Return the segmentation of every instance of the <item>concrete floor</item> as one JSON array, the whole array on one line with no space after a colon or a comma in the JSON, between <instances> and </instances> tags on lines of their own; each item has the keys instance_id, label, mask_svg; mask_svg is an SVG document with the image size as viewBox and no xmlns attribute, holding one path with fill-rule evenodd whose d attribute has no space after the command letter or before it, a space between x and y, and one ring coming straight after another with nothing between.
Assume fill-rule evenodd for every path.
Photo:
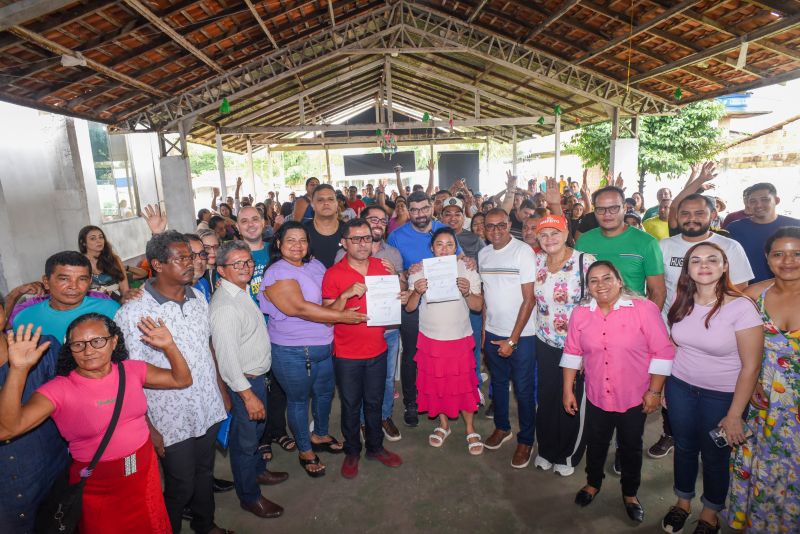
<instances>
[{"instance_id":1,"label":"concrete floor","mask_svg":"<svg viewBox=\"0 0 800 534\"><path fill-rule=\"evenodd\" d=\"M289 480L277 486L263 488L264 496L285 507L284 515L277 519L260 519L240 509L235 492L217 495L216 523L240 534L271 533L446 533L467 532L498 533L565 532L584 533L661 532L660 520L674 501L672 490L672 455L658 461L645 456L639 497L646 511L646 521L639 526L628 520L621 502L619 478L612 474L607 477L601 493L589 507L582 509L573 503L574 495L586 482L583 461L571 477L565 478L530 467L520 470L510 468L510 462L516 443L513 439L498 449L473 458L467 453L463 421L452 422L453 432L440 450L427 445L427 437L436 424L423 417L419 427L412 429L402 426L402 401L395 401L394 420L402 432L402 439L396 443L385 442L388 448L402 456L404 464L395 470L362 458L358 477L352 480L343 479L339 473L344 455L320 455L327 466L327 476L314 480L303 473L295 452L287 453L275 444L270 470L290 472ZM660 413L651 414L647 422L644 441L646 448L657 440L661 430ZM218 477L231 479L229 461L219 452L215 471ZM485 438L494 430L493 421L480 415L476 419L476 429ZM330 430L340 439L338 399L334 399ZM693 531L698 509L687 523L687 532ZM512 415L512 429L516 431L516 411ZM607 467L611 472L612 452Z\"/></svg>"}]
</instances>

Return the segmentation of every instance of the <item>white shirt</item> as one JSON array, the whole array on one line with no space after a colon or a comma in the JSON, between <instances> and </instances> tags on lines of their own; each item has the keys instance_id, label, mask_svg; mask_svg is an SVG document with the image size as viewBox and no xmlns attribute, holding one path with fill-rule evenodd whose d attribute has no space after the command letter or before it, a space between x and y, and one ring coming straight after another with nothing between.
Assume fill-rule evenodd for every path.
<instances>
[{"instance_id":1,"label":"white shirt","mask_svg":"<svg viewBox=\"0 0 800 534\"><path fill-rule=\"evenodd\" d=\"M712 232L709 238L699 242L691 242L684 239L681 234L664 239L659 242L663 255L665 280L667 293L663 311L665 318L676 297L676 290L686 252L693 246L701 242L708 242L716 244L722 248L728 259L731 281L734 285L747 282L754 277L749 261L743 248L737 241Z\"/></svg>"},{"instance_id":2,"label":"white shirt","mask_svg":"<svg viewBox=\"0 0 800 534\"><path fill-rule=\"evenodd\" d=\"M478 255L478 263L483 284L486 309L486 331L501 337L510 336L523 301L521 285L535 282L535 256L531 247L518 239L512 238L508 244L497 251L492 244L481 249ZM532 336L536 334L535 312L532 313L520 336Z\"/></svg>"},{"instance_id":3,"label":"white shirt","mask_svg":"<svg viewBox=\"0 0 800 534\"><path fill-rule=\"evenodd\" d=\"M215 366L209 344L210 330L207 301L200 292L187 286L185 302L179 303L168 299L158 293L147 281L143 297L128 302L120 308L115 317L115 321L122 330L130 359L141 360L162 368L170 368L170 364L163 352L148 345L141 340L142 334L136 325L140 319L147 316L164 320L191 371L193 382L188 388L167 390L145 389L149 419L163 437L165 446L205 435L210 427L227 418L217 382Z\"/></svg>"}]
</instances>

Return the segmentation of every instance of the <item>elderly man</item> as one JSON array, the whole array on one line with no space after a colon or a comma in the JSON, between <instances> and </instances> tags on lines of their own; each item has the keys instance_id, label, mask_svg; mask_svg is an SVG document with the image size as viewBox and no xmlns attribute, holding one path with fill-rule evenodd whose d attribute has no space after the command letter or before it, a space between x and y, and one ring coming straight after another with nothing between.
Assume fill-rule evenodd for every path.
<instances>
[{"instance_id":1,"label":"elderly man","mask_svg":"<svg viewBox=\"0 0 800 534\"><path fill-rule=\"evenodd\" d=\"M536 407L534 378L536 367L535 344L535 319L532 313L534 304L535 256L530 246L512 237L510 233L510 222L507 213L498 207L487 212L485 221L486 235L492 246L484 247L479 254L479 269L483 283L486 314L484 354L489 368L493 393L495 430L483 445L493 451L512 438L509 416L509 383L513 382L518 404L519 430L517 438L518 443L511 462L513 468L525 468L529 464L534 440Z\"/></svg>"},{"instance_id":2,"label":"elderly man","mask_svg":"<svg viewBox=\"0 0 800 534\"><path fill-rule=\"evenodd\" d=\"M258 484L273 485L288 479L288 473L272 473L267 470L266 463L259 451L259 442L265 428L267 394L266 387L266 375L271 363L270 343L262 313L249 294L249 286L253 273L254 263L249 246L240 240L223 243L218 252L216 268L221 278L220 286L213 296L210 307L210 320L213 346L216 354L220 374L227 386L232 400L232 420L230 434L230 459L236 492L243 509L263 518L273 518L282 515L283 508L263 497Z\"/></svg>"},{"instance_id":3,"label":"elderly man","mask_svg":"<svg viewBox=\"0 0 800 534\"><path fill-rule=\"evenodd\" d=\"M655 206L648 208L643 215L642 220L646 220L657 215L659 211L660 207L662 201L667 200L672 200L673 196L671 190L668 188L660 188L656 194L657 200L659 204Z\"/></svg>"}]
</instances>

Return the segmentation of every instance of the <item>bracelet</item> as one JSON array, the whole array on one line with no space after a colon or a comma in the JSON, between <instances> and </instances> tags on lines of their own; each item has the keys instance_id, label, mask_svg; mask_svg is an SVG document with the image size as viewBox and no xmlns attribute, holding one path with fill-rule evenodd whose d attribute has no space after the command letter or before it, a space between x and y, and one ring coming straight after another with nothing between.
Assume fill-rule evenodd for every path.
<instances>
[{"instance_id":1,"label":"bracelet","mask_svg":"<svg viewBox=\"0 0 800 534\"><path fill-rule=\"evenodd\" d=\"M658 392L648 389L647 392L654 396L659 397L663 396L662 395L662 392Z\"/></svg>"}]
</instances>

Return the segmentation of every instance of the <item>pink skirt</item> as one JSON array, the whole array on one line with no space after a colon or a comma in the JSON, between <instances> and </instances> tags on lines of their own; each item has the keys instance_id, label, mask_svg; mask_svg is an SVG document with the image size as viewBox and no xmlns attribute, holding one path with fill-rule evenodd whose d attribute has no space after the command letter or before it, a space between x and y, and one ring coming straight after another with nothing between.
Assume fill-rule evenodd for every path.
<instances>
[{"instance_id":1,"label":"pink skirt","mask_svg":"<svg viewBox=\"0 0 800 534\"><path fill-rule=\"evenodd\" d=\"M456 340L441 341L429 338L419 332L416 356L417 370L418 408L420 412L427 412L430 418L443 414L450 418L458 418L460 411L475 412L479 404L478 383L474 353L475 342L472 336Z\"/></svg>"}]
</instances>

